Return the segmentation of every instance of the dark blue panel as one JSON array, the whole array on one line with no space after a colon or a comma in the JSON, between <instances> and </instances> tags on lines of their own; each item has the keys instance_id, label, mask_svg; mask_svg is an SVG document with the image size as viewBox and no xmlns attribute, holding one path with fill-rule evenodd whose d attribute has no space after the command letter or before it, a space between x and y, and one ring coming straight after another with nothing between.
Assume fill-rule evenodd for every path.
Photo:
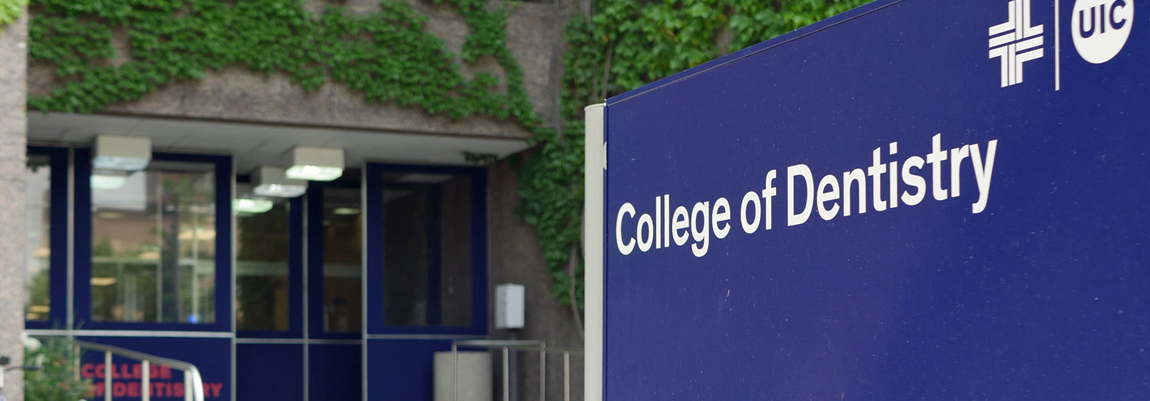
<instances>
[{"instance_id":1,"label":"dark blue panel","mask_svg":"<svg viewBox=\"0 0 1150 401\"><path fill-rule=\"evenodd\" d=\"M217 216L216 221L216 248L215 253L216 271L215 282L216 322L212 325L216 330L234 332L235 322L233 315L235 298L233 294L234 280L233 273L233 225L234 221L232 208L234 197L232 193L234 180L233 161L232 156L214 156L209 159L215 163Z\"/></svg>"},{"instance_id":2,"label":"dark blue panel","mask_svg":"<svg viewBox=\"0 0 1150 401\"><path fill-rule=\"evenodd\" d=\"M369 360L367 377L370 384L367 401L429 401L433 400L434 368L433 362L434 352L451 351L451 340L369 340L368 355Z\"/></svg>"},{"instance_id":3,"label":"dark blue panel","mask_svg":"<svg viewBox=\"0 0 1150 401\"><path fill-rule=\"evenodd\" d=\"M487 203L488 193L486 169L477 168L470 171L472 202L471 214L472 218L471 232L472 244L472 325L469 333L484 335L488 334L488 240Z\"/></svg>"},{"instance_id":4,"label":"dark blue panel","mask_svg":"<svg viewBox=\"0 0 1150 401\"><path fill-rule=\"evenodd\" d=\"M384 227L383 214L384 209L383 194L383 170L374 164L368 164L365 173L365 224L367 229L365 244L369 244L366 255L367 259L365 280L368 288L374 289L366 292L366 320L365 324L368 333L380 333L385 331L384 304L385 297L384 274L383 268L385 257Z\"/></svg>"},{"instance_id":5,"label":"dark blue panel","mask_svg":"<svg viewBox=\"0 0 1150 401\"><path fill-rule=\"evenodd\" d=\"M307 277L308 297L305 301L311 318L306 328L310 337L321 338L326 338L323 322L323 290L324 286L323 265L323 243L324 239L323 230L323 186L312 183L303 197L306 198L306 228L307 250L306 254L307 262Z\"/></svg>"},{"instance_id":6,"label":"dark blue panel","mask_svg":"<svg viewBox=\"0 0 1150 401\"><path fill-rule=\"evenodd\" d=\"M231 400L231 338L95 337L81 337L78 339L119 347L194 364L200 372L205 384L205 400ZM141 375L140 362L116 357L113 361L113 394L116 401L139 400ZM175 369L156 367L151 379L153 391L152 400L182 400L184 389L183 374ZM102 395L104 354L99 352L86 352L82 359L81 374L86 378L92 378Z\"/></svg>"},{"instance_id":7,"label":"dark blue panel","mask_svg":"<svg viewBox=\"0 0 1150 401\"><path fill-rule=\"evenodd\" d=\"M91 172L91 157L89 149L73 149L74 176L73 187L74 204L73 227L73 279L75 284L73 290L75 294L73 307L75 328L85 328L91 319L91 288L90 284L91 274L92 211L91 202L91 188L89 179Z\"/></svg>"},{"instance_id":8,"label":"dark blue panel","mask_svg":"<svg viewBox=\"0 0 1150 401\"><path fill-rule=\"evenodd\" d=\"M310 344L308 360L309 391L309 401L337 401L358 400L362 399L362 348L360 344Z\"/></svg>"},{"instance_id":9,"label":"dark blue panel","mask_svg":"<svg viewBox=\"0 0 1150 401\"><path fill-rule=\"evenodd\" d=\"M303 344L237 344L236 359L236 400L255 401L302 401L304 397Z\"/></svg>"},{"instance_id":10,"label":"dark blue panel","mask_svg":"<svg viewBox=\"0 0 1150 401\"><path fill-rule=\"evenodd\" d=\"M26 321L26 329L60 329L66 326L68 304L67 299L68 209L68 148L28 146L28 154L48 155L51 170L50 179L50 216L49 239L52 252L49 257L49 298L51 307L48 320L40 322Z\"/></svg>"},{"instance_id":11,"label":"dark blue panel","mask_svg":"<svg viewBox=\"0 0 1150 401\"><path fill-rule=\"evenodd\" d=\"M605 391L607 400L724 399L821 400L999 399L1150 400L1150 234L1150 46L1150 23L1133 22L1129 40L1113 60L1098 64L1085 62L1070 37L1073 1L1062 0L1061 20L1054 20L1053 2L920 0L882 2L741 52L608 101ZM1042 57L1024 63L1023 81L1002 87L999 58L988 58L988 28L1008 21L1011 6L1029 10L1031 25L1044 25ZM817 188L787 178L789 167L809 167L816 185L826 176L840 184L844 173L861 167L867 184L865 213L860 213L856 189L849 217L841 209L788 225L788 199L803 203ZM675 206L713 208L720 196L730 202L729 234L720 239L713 221L683 243L622 252L636 236L666 238L667 208L655 202L665 194ZM928 158L937 134L950 159L910 171L925 180L922 203L905 203L916 191L902 169L913 156ZM755 216L739 206L746 195L770 205L771 229L760 222L745 233L741 218ZM900 206L879 210L876 198L889 203L889 172L877 184L870 175L899 162ZM989 166L990 147L997 149L988 185L981 190L974 170ZM964 144L971 153L952 174L952 162ZM625 202L637 209L616 228ZM655 216L639 236L637 226L641 215ZM844 206L841 192L824 205ZM778 191L763 202L763 189ZM948 195L935 198L935 184ZM985 210L974 206L986 194Z\"/></svg>"}]
</instances>

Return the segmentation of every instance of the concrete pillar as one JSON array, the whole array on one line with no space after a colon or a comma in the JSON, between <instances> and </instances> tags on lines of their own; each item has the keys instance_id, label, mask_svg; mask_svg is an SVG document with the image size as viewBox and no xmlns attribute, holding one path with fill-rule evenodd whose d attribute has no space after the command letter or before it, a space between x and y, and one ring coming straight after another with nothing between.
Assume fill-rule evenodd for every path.
<instances>
[{"instance_id":1,"label":"concrete pillar","mask_svg":"<svg viewBox=\"0 0 1150 401\"><path fill-rule=\"evenodd\" d=\"M11 365L21 365L23 361L23 350L20 335L24 328L25 222L25 186L24 175L26 156L26 138L27 122L26 111L27 29L28 19L25 12L24 17L6 26L0 27L0 354L11 357ZM4 393L8 401L23 401L23 374L19 369L6 373Z\"/></svg>"}]
</instances>

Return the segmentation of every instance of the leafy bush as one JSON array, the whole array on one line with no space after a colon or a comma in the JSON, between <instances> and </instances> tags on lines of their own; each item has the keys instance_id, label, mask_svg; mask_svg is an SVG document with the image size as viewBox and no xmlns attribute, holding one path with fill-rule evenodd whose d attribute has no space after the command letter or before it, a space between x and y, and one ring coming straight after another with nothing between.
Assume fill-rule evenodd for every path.
<instances>
[{"instance_id":1,"label":"leafy bush","mask_svg":"<svg viewBox=\"0 0 1150 401\"><path fill-rule=\"evenodd\" d=\"M74 347L70 341L63 339L52 339L44 342L37 347L25 347L25 364L41 366L41 371L26 371L24 379L24 396L27 401L75 401L85 399L90 396L91 384L90 380L80 378L78 367L75 363Z\"/></svg>"}]
</instances>

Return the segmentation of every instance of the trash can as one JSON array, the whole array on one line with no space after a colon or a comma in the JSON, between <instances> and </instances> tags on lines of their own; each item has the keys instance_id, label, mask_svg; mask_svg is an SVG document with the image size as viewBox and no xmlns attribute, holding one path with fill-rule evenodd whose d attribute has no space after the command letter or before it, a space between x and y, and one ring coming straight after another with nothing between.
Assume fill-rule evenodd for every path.
<instances>
[{"instance_id":1,"label":"trash can","mask_svg":"<svg viewBox=\"0 0 1150 401\"><path fill-rule=\"evenodd\" d=\"M434 359L434 401L493 401L493 387L492 360L489 352L477 351L458 352L458 364L456 385L452 386L454 377L452 352L435 352ZM457 390L458 398L454 397Z\"/></svg>"}]
</instances>

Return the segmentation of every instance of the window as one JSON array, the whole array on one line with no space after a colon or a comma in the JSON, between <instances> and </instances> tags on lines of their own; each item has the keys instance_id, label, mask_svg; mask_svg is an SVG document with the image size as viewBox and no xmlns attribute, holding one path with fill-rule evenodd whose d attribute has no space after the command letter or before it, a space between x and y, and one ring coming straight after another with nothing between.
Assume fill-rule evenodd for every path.
<instances>
[{"instance_id":1,"label":"window","mask_svg":"<svg viewBox=\"0 0 1150 401\"><path fill-rule=\"evenodd\" d=\"M214 164L153 161L146 170L134 173L119 182L92 180L92 273L91 278L92 318L96 321L174 323L215 323L215 258L216 217Z\"/></svg>"},{"instance_id":2,"label":"window","mask_svg":"<svg viewBox=\"0 0 1150 401\"><path fill-rule=\"evenodd\" d=\"M329 187L323 188L323 325L326 332L361 332L362 311L361 292L362 240L362 221L360 188Z\"/></svg>"},{"instance_id":3,"label":"window","mask_svg":"<svg viewBox=\"0 0 1150 401\"><path fill-rule=\"evenodd\" d=\"M385 173L383 195L384 245L384 304L385 324L392 326L471 326L471 297L472 251L471 234L471 180L466 175L414 174Z\"/></svg>"},{"instance_id":4,"label":"window","mask_svg":"<svg viewBox=\"0 0 1150 401\"><path fill-rule=\"evenodd\" d=\"M41 155L29 155L24 176L26 185L25 209L26 251L25 259L26 263L25 286L27 298L25 305L25 320L30 321L48 321L51 308L50 289L50 267L51 245L50 241L51 191L51 170L49 157Z\"/></svg>"},{"instance_id":5,"label":"window","mask_svg":"<svg viewBox=\"0 0 1150 401\"><path fill-rule=\"evenodd\" d=\"M289 329L289 217L290 205L288 199L276 198L270 210L260 213L249 213L237 212L236 221L237 233L236 287L237 291L236 316L238 330L285 331Z\"/></svg>"}]
</instances>

